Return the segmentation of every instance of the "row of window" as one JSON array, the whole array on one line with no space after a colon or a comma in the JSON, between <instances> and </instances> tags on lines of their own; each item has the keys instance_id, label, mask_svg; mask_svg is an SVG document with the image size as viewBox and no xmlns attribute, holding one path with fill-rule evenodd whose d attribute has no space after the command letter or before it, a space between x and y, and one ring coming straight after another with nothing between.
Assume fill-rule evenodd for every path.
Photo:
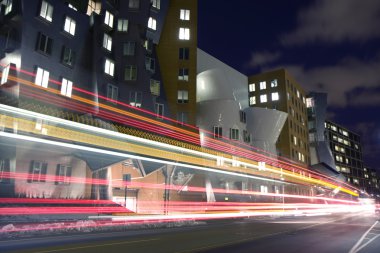
<instances>
[{"instance_id":1,"label":"row of window","mask_svg":"<svg viewBox=\"0 0 380 253\"><path fill-rule=\"evenodd\" d=\"M259 103L267 103L268 101L267 94L263 94L258 98L260 98ZM279 99L279 94L278 92L274 92L272 93L271 94L271 101L278 101ZM250 96L250 100L249 101L250 105L254 105L257 104L256 96Z\"/></svg>"},{"instance_id":2,"label":"row of window","mask_svg":"<svg viewBox=\"0 0 380 253\"><path fill-rule=\"evenodd\" d=\"M229 138L232 140L239 140L239 129L235 128L230 128L229 131ZM214 126L213 129L213 137L216 138L222 138L223 136L223 128L220 126ZM251 139L251 136L248 131L244 130L243 131L243 141L247 143L250 143Z\"/></svg>"},{"instance_id":3,"label":"row of window","mask_svg":"<svg viewBox=\"0 0 380 253\"><path fill-rule=\"evenodd\" d=\"M40 161L31 161L31 164L27 181L31 183L32 182L46 182L46 178L48 165L46 162ZM56 176L55 183L58 184L69 184L72 171L72 169L71 165L58 164L56 170Z\"/></svg>"},{"instance_id":4,"label":"row of window","mask_svg":"<svg viewBox=\"0 0 380 253\"><path fill-rule=\"evenodd\" d=\"M264 90L267 89L267 82L265 81L260 81L259 84L259 88L260 90ZM278 80L276 79L274 79L270 81L271 88L278 87ZM249 83L249 92L255 92L256 90L256 85L255 83L251 83L250 85Z\"/></svg>"}]
</instances>

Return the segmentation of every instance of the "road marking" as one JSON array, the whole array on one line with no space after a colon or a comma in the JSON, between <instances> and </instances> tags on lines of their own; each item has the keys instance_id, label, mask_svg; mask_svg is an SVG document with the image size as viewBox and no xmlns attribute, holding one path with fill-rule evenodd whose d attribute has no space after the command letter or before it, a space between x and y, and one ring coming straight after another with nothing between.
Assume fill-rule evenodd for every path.
<instances>
[{"instance_id":1,"label":"road marking","mask_svg":"<svg viewBox=\"0 0 380 253\"><path fill-rule=\"evenodd\" d=\"M370 231L377 225L378 221L376 221L362 236L357 242L351 249L349 252L350 253L355 253L361 250L362 249L378 237L380 236L379 234L378 234L371 239L366 237L368 236L366 235L370 234ZM362 245L361 244L365 239L370 241L368 241ZM372 232L371 234L373 234Z\"/></svg>"},{"instance_id":2,"label":"road marking","mask_svg":"<svg viewBox=\"0 0 380 253\"><path fill-rule=\"evenodd\" d=\"M92 248L99 247L116 245L127 244L135 243L152 241L157 240L159 239L157 238L153 238L155 239L142 240L126 242L121 242L113 243L101 244L85 246L68 248L62 249L48 250L42 251L38 251L34 253L43 253L56 252L74 250L79 249Z\"/></svg>"}]
</instances>

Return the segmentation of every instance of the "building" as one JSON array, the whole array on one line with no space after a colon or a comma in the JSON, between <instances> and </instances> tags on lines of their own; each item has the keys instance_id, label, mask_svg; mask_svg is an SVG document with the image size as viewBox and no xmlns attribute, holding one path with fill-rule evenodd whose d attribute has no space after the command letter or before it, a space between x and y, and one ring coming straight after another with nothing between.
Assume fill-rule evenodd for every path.
<instances>
[{"instance_id":1,"label":"building","mask_svg":"<svg viewBox=\"0 0 380 253\"><path fill-rule=\"evenodd\" d=\"M287 120L279 137L277 144L279 155L300 163L305 166L310 165L308 132L307 125L306 94L300 84L284 69L281 69L254 75L248 77L249 86L249 105L252 107L261 107L286 112L288 116Z\"/></svg>"},{"instance_id":2,"label":"building","mask_svg":"<svg viewBox=\"0 0 380 253\"><path fill-rule=\"evenodd\" d=\"M364 176L364 172L362 156L362 149L359 135L337 124L330 121L326 121L325 124L326 133L329 144L334 157L336 166L336 170L340 172L347 178L347 182L352 184L363 189L366 187L366 180Z\"/></svg>"}]
</instances>

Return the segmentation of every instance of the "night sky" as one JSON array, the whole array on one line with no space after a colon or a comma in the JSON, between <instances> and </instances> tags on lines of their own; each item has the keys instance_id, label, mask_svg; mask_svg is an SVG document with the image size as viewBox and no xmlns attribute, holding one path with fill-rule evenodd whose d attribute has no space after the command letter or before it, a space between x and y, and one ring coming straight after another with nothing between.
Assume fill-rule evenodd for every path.
<instances>
[{"instance_id":1,"label":"night sky","mask_svg":"<svg viewBox=\"0 0 380 253\"><path fill-rule=\"evenodd\" d=\"M364 164L380 171L380 0L294 0L288 1L268 0L264 1L252 0L236 0L232 1L210 0L199 0L198 39L200 48L245 74L250 75L282 67L287 69L307 91L327 92L329 99L328 119L337 123L361 135L361 139L364 153Z\"/></svg>"}]
</instances>

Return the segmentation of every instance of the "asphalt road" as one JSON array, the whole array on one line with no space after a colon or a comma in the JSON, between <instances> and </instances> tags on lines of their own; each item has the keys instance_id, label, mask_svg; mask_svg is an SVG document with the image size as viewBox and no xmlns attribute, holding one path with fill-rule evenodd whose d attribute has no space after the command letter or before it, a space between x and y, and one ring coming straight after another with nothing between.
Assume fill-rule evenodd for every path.
<instances>
[{"instance_id":1,"label":"asphalt road","mask_svg":"<svg viewBox=\"0 0 380 253\"><path fill-rule=\"evenodd\" d=\"M380 226L377 222L377 216L369 215L337 215L335 216L295 217L256 219L244 219L224 221L210 221L200 225L187 227L156 229L134 230L123 232L98 233L71 235L9 240L0 240L0 252L40 253L73 252L83 253L140 252L148 253L173 252L255 252L266 253L279 252L283 253L294 252L321 253L326 252L337 253L342 252L349 253L364 252L380 253Z\"/></svg>"}]
</instances>

